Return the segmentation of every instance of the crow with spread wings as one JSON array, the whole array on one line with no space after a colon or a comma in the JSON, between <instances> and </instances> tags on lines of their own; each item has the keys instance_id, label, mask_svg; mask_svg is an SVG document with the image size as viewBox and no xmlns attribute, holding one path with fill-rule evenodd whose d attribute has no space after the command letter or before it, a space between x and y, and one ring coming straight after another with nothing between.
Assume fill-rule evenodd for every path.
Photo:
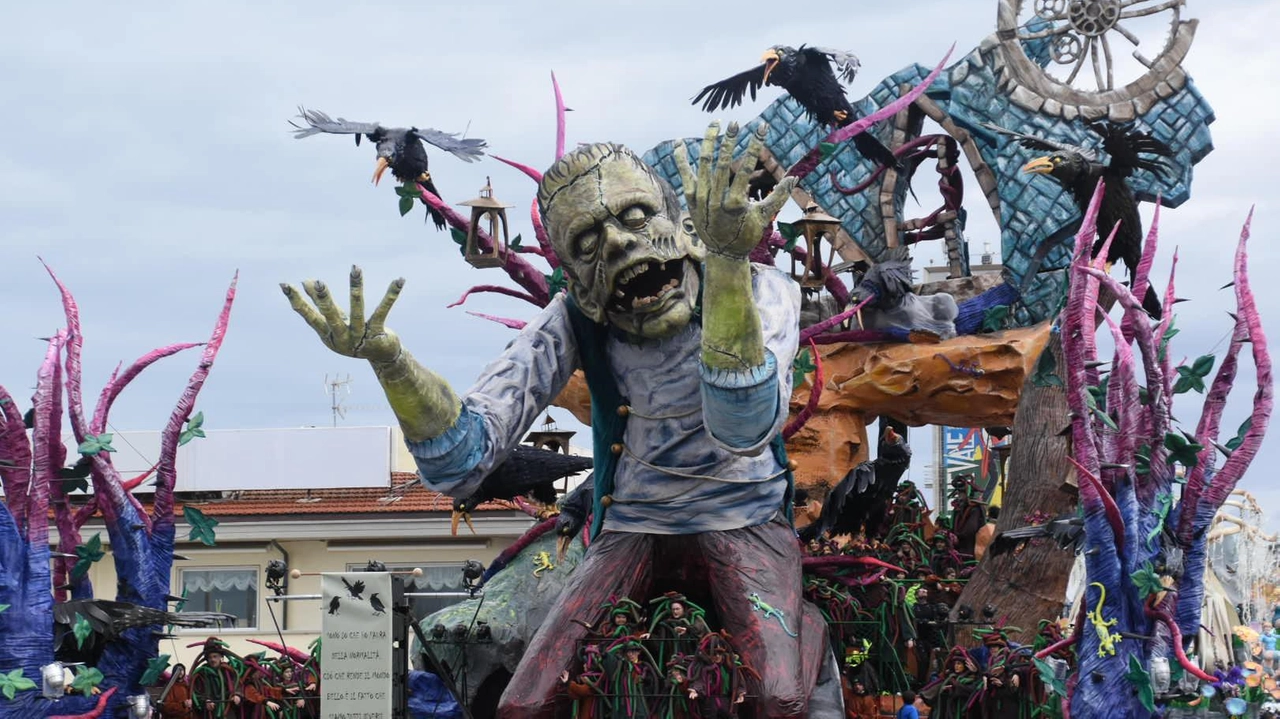
<instances>
[{"instance_id":1,"label":"crow with spread wings","mask_svg":"<svg viewBox=\"0 0 1280 719\"><path fill-rule=\"evenodd\" d=\"M1022 167L1024 173L1047 175L1069 192L1082 214L1086 212L1099 179L1104 180L1104 192L1097 220L1098 239L1091 253L1097 255L1113 229L1119 226L1106 258L1107 268L1117 260L1122 260L1132 277L1141 259L1144 238L1137 200L1127 180L1138 170L1147 170L1162 180L1168 178L1171 169L1163 159L1175 155L1171 148L1148 133L1136 129L1132 123L1118 124L1103 120L1086 121L1088 128L1102 138L1102 149L1111 159L1104 165L1094 150L986 124L987 128L1016 140L1022 147L1052 153L1031 160ZM1162 309L1154 288L1148 284L1143 300L1143 308L1157 320L1161 317Z\"/></svg>"},{"instance_id":2,"label":"crow with spread wings","mask_svg":"<svg viewBox=\"0 0 1280 719\"><path fill-rule=\"evenodd\" d=\"M482 503L493 500L514 500L518 497L535 501L548 510L555 507L558 496L554 482L591 468L593 464L592 457L567 454L529 446L517 445L506 460L492 470L482 481L478 489L469 496L454 499L450 533L457 536L459 521L464 521L474 534L475 530L469 515Z\"/></svg>"},{"instance_id":3,"label":"crow with spread wings","mask_svg":"<svg viewBox=\"0 0 1280 719\"><path fill-rule=\"evenodd\" d=\"M341 118L333 119L323 112L300 108L300 118L306 122L306 126L290 121L295 130L294 137L300 139L321 133L354 135L356 145L360 146L361 136L376 144L376 165L372 180L376 186L387 169L391 170L393 176L402 183L418 183L437 196L441 196L428 169L428 158L423 142L446 151L466 162L473 162L484 155L485 141L477 138L461 138L455 133L447 133L432 129L406 128L388 128L376 123L351 122ZM439 230L446 228L446 219L437 209L428 206L429 215Z\"/></svg>"},{"instance_id":4,"label":"crow with spread wings","mask_svg":"<svg viewBox=\"0 0 1280 719\"><path fill-rule=\"evenodd\" d=\"M783 88L805 109L808 116L821 125L833 129L846 126L858 120L858 114L847 99L842 82L852 82L860 66L860 60L850 52L803 45L798 49L776 44L764 53L759 65L706 87L692 100L693 105L703 101L703 109L708 112L734 107L742 103L744 95L749 92L753 101L762 85L771 85ZM879 165L898 168L899 164L893 152L871 134L863 132L855 136L852 141L860 154Z\"/></svg>"},{"instance_id":5,"label":"crow with spread wings","mask_svg":"<svg viewBox=\"0 0 1280 719\"><path fill-rule=\"evenodd\" d=\"M909 467L912 452L904 437L898 434L889 425L880 440L876 459L862 462L853 468L828 494L818 519L797 532L805 543L822 536L857 535L865 529L870 533L884 520L900 479Z\"/></svg>"}]
</instances>

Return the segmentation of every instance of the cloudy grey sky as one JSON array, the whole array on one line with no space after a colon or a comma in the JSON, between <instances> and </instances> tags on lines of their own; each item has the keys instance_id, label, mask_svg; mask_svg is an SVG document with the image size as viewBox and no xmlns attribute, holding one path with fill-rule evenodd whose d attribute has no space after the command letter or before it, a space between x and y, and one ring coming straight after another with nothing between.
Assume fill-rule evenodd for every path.
<instances>
[{"instance_id":1,"label":"cloudy grey sky","mask_svg":"<svg viewBox=\"0 0 1280 719\"><path fill-rule=\"evenodd\" d=\"M463 390L510 337L511 330L466 315L464 309L527 318L534 309L508 297L478 296L459 308L445 309L471 284L505 279L464 265L449 237L422 223L421 208L401 219L391 187L372 188L373 152L336 136L292 140L286 123L299 103L352 119L460 131L488 139L493 153L543 168L553 159L555 125L549 72L555 70L570 108L568 142L614 140L642 151L665 139L700 134L709 118L688 104L699 87L750 66L772 43L832 45L858 52L864 66L849 95L860 98L878 80L912 62L934 65L954 41L958 58L995 30L996 0L869 2L800 6L758 2L492 2L488 3L174 2L90 3L7 3L0 11L0 129L8 140L0 146L1 382L20 398L30 395L46 335L62 323L57 294L35 257L41 255L73 289L84 311L86 396L93 397L116 363L168 342L205 339L232 273L240 269L240 291L225 346L199 403L209 428L286 427L330 423L324 376L351 373L348 425L392 423L368 366L327 352L288 306L277 283L315 277L341 288L351 263L360 264L376 296L397 275L409 281L389 321L414 353ZM1276 257L1277 202L1272 178L1280 156L1274 136L1280 113L1270 82L1280 54L1270 35L1280 23L1280 3L1258 0L1189 0L1188 14L1202 21L1186 67L1218 114L1212 129L1216 150L1197 167L1191 202L1165 214L1157 277L1165 277L1174 244L1181 246L1179 325L1175 353L1191 357L1224 347L1233 297L1216 289L1230 280L1230 254L1249 205L1257 204L1251 264L1267 327L1280 343L1280 288L1269 281ZM492 159L471 166L433 151L432 171L447 202L473 198L488 174L526 237L532 182ZM196 357L170 358L136 382L114 409L115 429L153 429L163 423ZM1280 494L1267 489L1280 440L1272 438L1244 484L1276 507ZM994 224L975 207L969 232L977 253L985 237L997 244ZM1224 427L1238 426L1252 390L1249 366ZM768 90L759 102L721 116L747 121L777 95ZM1199 404L1184 400L1178 415L1194 427ZM926 248L916 253L924 262L943 256Z\"/></svg>"}]
</instances>

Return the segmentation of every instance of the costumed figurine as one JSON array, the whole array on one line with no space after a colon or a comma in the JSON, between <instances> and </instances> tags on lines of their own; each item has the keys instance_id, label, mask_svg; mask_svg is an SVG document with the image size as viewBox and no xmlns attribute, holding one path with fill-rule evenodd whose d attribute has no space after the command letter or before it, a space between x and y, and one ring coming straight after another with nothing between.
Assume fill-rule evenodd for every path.
<instances>
[{"instance_id":1,"label":"costumed figurine","mask_svg":"<svg viewBox=\"0 0 1280 719\"><path fill-rule=\"evenodd\" d=\"M689 698L701 719L736 719L740 705L745 701L748 691L748 675L754 673L750 668L743 665L740 658L732 650L728 636L723 631L706 635L689 667Z\"/></svg>"},{"instance_id":2,"label":"costumed figurine","mask_svg":"<svg viewBox=\"0 0 1280 719\"><path fill-rule=\"evenodd\" d=\"M170 676L155 705L162 719L194 719L195 715L190 679L187 674L185 665L180 663L173 666Z\"/></svg>"},{"instance_id":3,"label":"costumed figurine","mask_svg":"<svg viewBox=\"0 0 1280 719\"><path fill-rule=\"evenodd\" d=\"M617 642L606 651L604 657L604 667L609 681L611 710L608 716L612 719L649 719L660 692L661 678L652 658L638 637L628 637Z\"/></svg>"},{"instance_id":4,"label":"costumed figurine","mask_svg":"<svg viewBox=\"0 0 1280 719\"><path fill-rule=\"evenodd\" d=\"M278 719L281 715L282 704L273 698L269 670L258 662L253 656L244 658L244 670L240 678L242 691L244 698L244 710L243 714L245 719Z\"/></svg>"},{"instance_id":5,"label":"costumed figurine","mask_svg":"<svg viewBox=\"0 0 1280 719\"><path fill-rule=\"evenodd\" d=\"M571 716L575 719L603 719L607 707L604 689L605 681L601 648L598 644L584 644L582 652L583 670L575 677L571 677L570 670L564 670L560 676L560 681L572 702Z\"/></svg>"},{"instance_id":6,"label":"costumed figurine","mask_svg":"<svg viewBox=\"0 0 1280 719\"><path fill-rule=\"evenodd\" d=\"M569 668L601 604L612 596L646 596L653 585L692 581L708 588L713 610L747 664L763 672L754 712L765 719L805 716L823 664L836 671L819 612L801 601L801 554L791 521L791 474L780 434L789 413L793 364L799 341L800 286L783 271L747 258L794 188L795 178L786 178L760 203L748 199L747 187L768 127L759 125L739 163L731 156L739 141L739 125L710 125L694 170L680 145L676 150L688 215L671 186L630 149L609 143L582 145L558 159L539 181L537 202L568 284L459 398L444 379L417 362L384 323L404 283L397 279L366 322L361 272L353 268L351 319L341 312L326 285L310 280L303 285L315 306L287 284L282 289L329 349L369 361L385 391L427 488L467 497L507 455L578 370L583 369L592 398L595 483L591 546L529 644L500 701L499 718L542 719L554 716L562 671ZM774 610L768 615L754 610L752 594ZM822 683L838 706L839 684Z\"/></svg>"},{"instance_id":7,"label":"costumed figurine","mask_svg":"<svg viewBox=\"0 0 1280 719\"><path fill-rule=\"evenodd\" d=\"M884 331L904 341L934 342L956 337L955 321L960 311L953 295L944 293L922 296L916 294L913 287L911 262L906 246L887 249L885 258L878 262L866 272L854 290L852 303L869 302L860 313L859 326L863 329Z\"/></svg>"},{"instance_id":8,"label":"costumed figurine","mask_svg":"<svg viewBox=\"0 0 1280 719\"><path fill-rule=\"evenodd\" d=\"M688 676L688 668L690 661L690 657L680 654L675 654L668 659L666 666L667 696L663 698L662 703L656 716L660 719L687 719L694 716L691 712L690 701L688 697L691 689Z\"/></svg>"},{"instance_id":9,"label":"costumed figurine","mask_svg":"<svg viewBox=\"0 0 1280 719\"><path fill-rule=\"evenodd\" d=\"M693 655L702 638L711 631L704 619L705 611L696 605L691 603L681 594L674 592L668 592L649 603L658 605L651 620L647 638L654 646L654 654L659 666L666 666L668 658L674 655Z\"/></svg>"},{"instance_id":10,"label":"costumed figurine","mask_svg":"<svg viewBox=\"0 0 1280 719\"><path fill-rule=\"evenodd\" d=\"M205 642L201 652L193 663L191 675L191 685L196 715L199 719L243 719L242 706L243 702L239 673L228 660L228 651L225 644L215 637L210 637Z\"/></svg>"}]
</instances>

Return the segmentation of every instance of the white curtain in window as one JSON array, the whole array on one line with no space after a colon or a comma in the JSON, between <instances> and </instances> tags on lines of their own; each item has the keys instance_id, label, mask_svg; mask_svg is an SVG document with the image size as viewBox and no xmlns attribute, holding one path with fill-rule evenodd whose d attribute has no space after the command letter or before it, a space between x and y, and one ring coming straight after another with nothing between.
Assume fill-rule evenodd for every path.
<instances>
[{"instance_id":1,"label":"white curtain in window","mask_svg":"<svg viewBox=\"0 0 1280 719\"><path fill-rule=\"evenodd\" d=\"M257 582L257 571L253 569L230 569L226 570L192 570L184 571L182 575L184 589L191 592L234 591L243 591L256 588Z\"/></svg>"},{"instance_id":2,"label":"white curtain in window","mask_svg":"<svg viewBox=\"0 0 1280 719\"><path fill-rule=\"evenodd\" d=\"M447 565L443 566L422 566L423 577L413 578L413 587L422 591L435 591L458 590L462 589L462 565Z\"/></svg>"}]
</instances>

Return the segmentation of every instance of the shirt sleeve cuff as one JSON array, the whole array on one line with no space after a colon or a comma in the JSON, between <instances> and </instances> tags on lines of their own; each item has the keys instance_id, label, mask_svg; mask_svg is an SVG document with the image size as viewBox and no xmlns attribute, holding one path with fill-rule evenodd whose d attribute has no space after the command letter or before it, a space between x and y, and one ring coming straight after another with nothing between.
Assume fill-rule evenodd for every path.
<instances>
[{"instance_id":1,"label":"shirt sleeve cuff","mask_svg":"<svg viewBox=\"0 0 1280 719\"><path fill-rule=\"evenodd\" d=\"M414 458L423 481L428 488L447 494L469 476L483 458L486 435L482 418L476 413L464 406L458 418L452 426L439 436L421 441L404 440L408 451Z\"/></svg>"},{"instance_id":2,"label":"shirt sleeve cuff","mask_svg":"<svg viewBox=\"0 0 1280 719\"><path fill-rule=\"evenodd\" d=\"M701 365L701 388L706 426L713 439L731 450L742 452L758 452L770 438L777 419L779 399L777 361L773 353L765 349L765 363L757 367L745 370L722 370Z\"/></svg>"}]
</instances>

